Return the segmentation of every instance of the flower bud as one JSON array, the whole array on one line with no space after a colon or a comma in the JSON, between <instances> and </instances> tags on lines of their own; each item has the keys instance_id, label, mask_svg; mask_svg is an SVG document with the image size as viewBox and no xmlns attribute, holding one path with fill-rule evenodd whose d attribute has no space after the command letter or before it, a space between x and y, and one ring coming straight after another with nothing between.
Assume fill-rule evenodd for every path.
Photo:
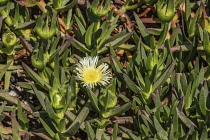
<instances>
[{"instance_id":1,"label":"flower bud","mask_svg":"<svg viewBox=\"0 0 210 140\"><path fill-rule=\"evenodd\" d=\"M45 24L43 27L43 23L45 16L46 18L46 14L44 14L40 17L39 17L35 28L34 28L37 34L41 39L46 40L52 38L56 32L56 15L54 14L51 20L51 25L49 28L48 23L49 22L48 17Z\"/></svg>"},{"instance_id":2,"label":"flower bud","mask_svg":"<svg viewBox=\"0 0 210 140\"><path fill-rule=\"evenodd\" d=\"M161 21L168 22L170 22L173 18L175 14L175 9L174 0L159 0L156 5L157 5L157 14Z\"/></svg>"},{"instance_id":3,"label":"flower bud","mask_svg":"<svg viewBox=\"0 0 210 140\"><path fill-rule=\"evenodd\" d=\"M7 48L8 52L9 53L13 51L14 47L15 46L17 42L17 38L15 34L12 32L7 32L3 34L2 37L2 41L5 47Z\"/></svg>"},{"instance_id":4,"label":"flower bud","mask_svg":"<svg viewBox=\"0 0 210 140\"><path fill-rule=\"evenodd\" d=\"M32 65L40 71L43 71L47 63L47 59L44 53L43 52L43 47L40 47L40 49L35 49L32 54L31 59Z\"/></svg>"},{"instance_id":5,"label":"flower bud","mask_svg":"<svg viewBox=\"0 0 210 140\"><path fill-rule=\"evenodd\" d=\"M106 3L104 5L106 6L101 5L103 4L102 2L99 6L99 0L94 0L91 6L90 5L90 9L93 15L98 19L100 19L104 16L109 12L110 8L111 1L110 0L106 0Z\"/></svg>"}]
</instances>

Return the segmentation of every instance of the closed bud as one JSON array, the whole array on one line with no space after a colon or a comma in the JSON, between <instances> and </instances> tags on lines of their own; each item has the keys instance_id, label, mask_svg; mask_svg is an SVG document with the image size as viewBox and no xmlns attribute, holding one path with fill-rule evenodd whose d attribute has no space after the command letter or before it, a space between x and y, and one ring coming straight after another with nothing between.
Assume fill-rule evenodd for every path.
<instances>
[{"instance_id":1,"label":"closed bud","mask_svg":"<svg viewBox=\"0 0 210 140\"><path fill-rule=\"evenodd\" d=\"M44 14L40 17L39 17L36 25L35 30L37 34L41 39L46 40L51 38L55 35L56 31L56 15L54 14L51 20L51 24L49 28L48 22L49 24L49 20L47 17L46 23L43 23L44 20L45 22L44 18L46 17L46 14Z\"/></svg>"},{"instance_id":2,"label":"closed bud","mask_svg":"<svg viewBox=\"0 0 210 140\"><path fill-rule=\"evenodd\" d=\"M90 5L90 9L93 15L98 19L100 19L104 16L109 12L110 8L111 1L110 0L106 0L105 4L104 5L106 6L103 6L103 3L99 4L99 0L94 0L91 6Z\"/></svg>"},{"instance_id":3,"label":"closed bud","mask_svg":"<svg viewBox=\"0 0 210 140\"><path fill-rule=\"evenodd\" d=\"M175 14L175 7L174 0L159 0L156 5L157 5L157 14L160 20L166 22L170 22L173 18Z\"/></svg>"},{"instance_id":4,"label":"closed bud","mask_svg":"<svg viewBox=\"0 0 210 140\"><path fill-rule=\"evenodd\" d=\"M2 36L2 41L5 47L7 48L9 54L10 53L13 51L14 47L17 43L17 39L16 35L12 32L9 31L9 32L4 33Z\"/></svg>"}]
</instances>

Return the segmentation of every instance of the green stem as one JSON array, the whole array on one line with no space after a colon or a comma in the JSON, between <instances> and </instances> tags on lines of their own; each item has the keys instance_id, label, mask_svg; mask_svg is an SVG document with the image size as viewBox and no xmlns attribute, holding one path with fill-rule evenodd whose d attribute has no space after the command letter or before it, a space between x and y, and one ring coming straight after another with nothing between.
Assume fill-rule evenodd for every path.
<instances>
[{"instance_id":1,"label":"green stem","mask_svg":"<svg viewBox=\"0 0 210 140\"><path fill-rule=\"evenodd\" d=\"M137 8L142 4L142 0L141 1L135 4L130 6L126 6L125 9L128 10L132 10Z\"/></svg>"},{"instance_id":2,"label":"green stem","mask_svg":"<svg viewBox=\"0 0 210 140\"><path fill-rule=\"evenodd\" d=\"M5 74L5 78L4 82L5 80L4 87L5 90L9 89L10 81L11 75L11 71L7 71ZM11 60L13 61L11 64L12 66L14 62L14 56L12 55L8 55L7 58L7 62Z\"/></svg>"},{"instance_id":3,"label":"green stem","mask_svg":"<svg viewBox=\"0 0 210 140\"><path fill-rule=\"evenodd\" d=\"M137 8L141 5L143 1L141 0L141 1L133 5L128 6L130 5L126 5L122 6L122 7L119 11L122 13L124 13L128 10L132 10Z\"/></svg>"}]
</instances>

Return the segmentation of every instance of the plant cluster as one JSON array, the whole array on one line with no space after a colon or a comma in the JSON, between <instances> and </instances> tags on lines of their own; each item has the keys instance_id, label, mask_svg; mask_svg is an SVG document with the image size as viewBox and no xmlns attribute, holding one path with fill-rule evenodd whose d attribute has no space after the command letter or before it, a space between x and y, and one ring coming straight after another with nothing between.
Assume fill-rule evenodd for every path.
<instances>
[{"instance_id":1,"label":"plant cluster","mask_svg":"<svg viewBox=\"0 0 210 140\"><path fill-rule=\"evenodd\" d=\"M144 140L152 139L163 140L205 140L210 139L210 22L210 0L121 0L1 0L0 5L0 113L0 138L12 140L46 139L63 140L78 138L92 140L119 140L123 139Z\"/></svg>"}]
</instances>

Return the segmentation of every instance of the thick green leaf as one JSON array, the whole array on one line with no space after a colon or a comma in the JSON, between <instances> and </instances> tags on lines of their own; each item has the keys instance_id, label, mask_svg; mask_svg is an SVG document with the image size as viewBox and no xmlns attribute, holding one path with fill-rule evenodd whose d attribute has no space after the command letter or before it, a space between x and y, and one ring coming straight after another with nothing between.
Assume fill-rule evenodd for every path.
<instances>
[{"instance_id":1,"label":"thick green leaf","mask_svg":"<svg viewBox=\"0 0 210 140\"><path fill-rule=\"evenodd\" d=\"M207 127L205 126L203 126L203 130L201 134L200 140L207 140L208 138L208 134Z\"/></svg>"},{"instance_id":2,"label":"thick green leaf","mask_svg":"<svg viewBox=\"0 0 210 140\"><path fill-rule=\"evenodd\" d=\"M131 102L127 103L124 105L120 107L116 107L112 109L108 112L104 114L102 114L104 118L108 118L112 116L118 115L123 113L130 109L132 104L130 103Z\"/></svg>"},{"instance_id":3,"label":"thick green leaf","mask_svg":"<svg viewBox=\"0 0 210 140\"><path fill-rule=\"evenodd\" d=\"M121 64L120 65L119 59L118 61L116 57L115 59L115 57L111 55L110 58L110 62L111 60L112 67L115 72L118 79L123 80L122 74L124 71Z\"/></svg>"},{"instance_id":4,"label":"thick green leaf","mask_svg":"<svg viewBox=\"0 0 210 140\"><path fill-rule=\"evenodd\" d=\"M4 110L5 105L6 107L7 102L5 100L0 107L0 115Z\"/></svg>"},{"instance_id":5,"label":"thick green leaf","mask_svg":"<svg viewBox=\"0 0 210 140\"><path fill-rule=\"evenodd\" d=\"M174 135L173 122L170 126L169 135L168 140L174 140Z\"/></svg>"},{"instance_id":6,"label":"thick green leaf","mask_svg":"<svg viewBox=\"0 0 210 140\"><path fill-rule=\"evenodd\" d=\"M117 39L118 38L119 38L126 34L126 30L123 30L123 31L117 34L106 39L105 41L101 42L100 41L100 46L97 47L100 49L104 47L104 46L110 42L111 42Z\"/></svg>"},{"instance_id":7,"label":"thick green leaf","mask_svg":"<svg viewBox=\"0 0 210 140\"><path fill-rule=\"evenodd\" d=\"M203 115L205 116L206 114L207 109L206 105L206 101L208 96L208 89L206 81L205 84L203 88L202 88L200 93L199 96L199 103L200 109Z\"/></svg>"},{"instance_id":8,"label":"thick green leaf","mask_svg":"<svg viewBox=\"0 0 210 140\"><path fill-rule=\"evenodd\" d=\"M163 109L159 94L154 94L155 96L155 106L156 110L155 115L158 121L161 122L162 122L162 120L160 114L163 113Z\"/></svg>"},{"instance_id":9,"label":"thick green leaf","mask_svg":"<svg viewBox=\"0 0 210 140\"><path fill-rule=\"evenodd\" d=\"M91 103L89 102L87 102L80 112L76 118L66 131L62 132L61 132L64 136L68 136L69 137L75 135L75 134L78 130L80 127L80 126L84 121L89 113L91 105Z\"/></svg>"},{"instance_id":10,"label":"thick green leaf","mask_svg":"<svg viewBox=\"0 0 210 140\"><path fill-rule=\"evenodd\" d=\"M29 120L28 121L27 116L23 111L21 106L21 102L19 100L18 103L17 107L18 107L17 113L18 117L18 121L21 127L24 131L27 131L29 126L29 122L28 124Z\"/></svg>"},{"instance_id":11,"label":"thick green leaf","mask_svg":"<svg viewBox=\"0 0 210 140\"><path fill-rule=\"evenodd\" d=\"M27 29L35 26L36 24L35 23L37 22L33 21L27 21L29 22L19 23L17 27L14 28L18 30L21 29Z\"/></svg>"},{"instance_id":12,"label":"thick green leaf","mask_svg":"<svg viewBox=\"0 0 210 140\"><path fill-rule=\"evenodd\" d=\"M164 25L164 27L162 32L158 41L157 46L158 47L163 44L166 39L167 34L169 29L169 23L166 22Z\"/></svg>"},{"instance_id":13,"label":"thick green leaf","mask_svg":"<svg viewBox=\"0 0 210 140\"><path fill-rule=\"evenodd\" d=\"M0 98L13 104L17 105L19 100L19 99L10 95L6 92L2 93L0 93ZM28 112L26 113L30 113L31 114L33 112L29 105L26 104L21 102L21 105L24 110Z\"/></svg>"},{"instance_id":14,"label":"thick green leaf","mask_svg":"<svg viewBox=\"0 0 210 140\"><path fill-rule=\"evenodd\" d=\"M94 108L99 112L100 112L100 110L98 104L98 99L96 95L89 89L88 88L87 92L90 100Z\"/></svg>"},{"instance_id":15,"label":"thick green leaf","mask_svg":"<svg viewBox=\"0 0 210 140\"><path fill-rule=\"evenodd\" d=\"M17 84L21 87L25 89L32 89L32 85L35 86L35 84L34 83L22 82L17 82Z\"/></svg>"},{"instance_id":16,"label":"thick green leaf","mask_svg":"<svg viewBox=\"0 0 210 140\"><path fill-rule=\"evenodd\" d=\"M163 128L156 118L155 116L153 117L154 121L154 125L157 132L157 135L159 135L161 139L162 139L166 140L168 136L168 134Z\"/></svg>"},{"instance_id":17,"label":"thick green leaf","mask_svg":"<svg viewBox=\"0 0 210 140\"><path fill-rule=\"evenodd\" d=\"M116 122L115 121L114 126L112 137L112 140L117 140L118 128L118 122Z\"/></svg>"},{"instance_id":18,"label":"thick green leaf","mask_svg":"<svg viewBox=\"0 0 210 140\"><path fill-rule=\"evenodd\" d=\"M32 85L32 88L38 99L40 103L44 109L45 111L46 109L45 98L47 98L46 95L41 92L38 91L36 87Z\"/></svg>"},{"instance_id":19,"label":"thick green leaf","mask_svg":"<svg viewBox=\"0 0 210 140\"><path fill-rule=\"evenodd\" d=\"M177 61L173 61L172 63L168 68L161 76L161 77L156 80L158 81L155 81L154 85L153 83L153 87L152 91L155 91L157 87L158 88L164 81L165 83L165 79L166 81L169 76L170 76L174 69L176 62Z\"/></svg>"},{"instance_id":20,"label":"thick green leaf","mask_svg":"<svg viewBox=\"0 0 210 140\"><path fill-rule=\"evenodd\" d=\"M194 133L194 127L191 127L187 133L182 137L181 136L180 140L189 140L189 136L192 135L193 131Z\"/></svg>"},{"instance_id":21,"label":"thick green leaf","mask_svg":"<svg viewBox=\"0 0 210 140\"><path fill-rule=\"evenodd\" d=\"M192 136L192 140L199 140L198 137L198 131L195 131Z\"/></svg>"},{"instance_id":22,"label":"thick green leaf","mask_svg":"<svg viewBox=\"0 0 210 140\"><path fill-rule=\"evenodd\" d=\"M51 104L50 103L49 99L46 97L45 100L45 105L46 109L45 110L52 119L56 120L56 119L60 120L61 118L58 116L57 115L54 110Z\"/></svg>"},{"instance_id":23,"label":"thick green leaf","mask_svg":"<svg viewBox=\"0 0 210 140\"><path fill-rule=\"evenodd\" d=\"M49 135L53 138L54 138L55 134L55 133L47 123L47 121L46 121L41 118L40 119L40 120L43 126Z\"/></svg>"},{"instance_id":24,"label":"thick green leaf","mask_svg":"<svg viewBox=\"0 0 210 140\"><path fill-rule=\"evenodd\" d=\"M96 130L96 134L97 134L95 139L98 140L103 140L104 129L97 128L99 129Z\"/></svg>"},{"instance_id":25,"label":"thick green leaf","mask_svg":"<svg viewBox=\"0 0 210 140\"><path fill-rule=\"evenodd\" d=\"M153 35L160 35L162 31L162 29L156 28L148 28L145 30L148 34Z\"/></svg>"},{"instance_id":26,"label":"thick green leaf","mask_svg":"<svg viewBox=\"0 0 210 140\"><path fill-rule=\"evenodd\" d=\"M123 77L126 83L131 90L136 93L141 93L142 91L141 87L139 87L125 74L123 74Z\"/></svg>"},{"instance_id":27,"label":"thick green leaf","mask_svg":"<svg viewBox=\"0 0 210 140\"><path fill-rule=\"evenodd\" d=\"M103 28L102 31L103 29L103 31L99 39L100 44L98 45L100 46L101 43L105 41L109 36L110 38L111 33L117 26L118 25L114 25L112 26L108 29ZM108 26L107 25L107 27L108 27Z\"/></svg>"},{"instance_id":28,"label":"thick green leaf","mask_svg":"<svg viewBox=\"0 0 210 140\"><path fill-rule=\"evenodd\" d=\"M182 112L177 109L178 115L178 116L181 120L188 128L193 127L191 126L197 127L192 121L185 116L183 112Z\"/></svg>"},{"instance_id":29,"label":"thick green leaf","mask_svg":"<svg viewBox=\"0 0 210 140\"><path fill-rule=\"evenodd\" d=\"M93 31L94 23L92 23L88 28L86 33L85 36L85 42L88 48L90 48L90 47L92 43Z\"/></svg>"},{"instance_id":30,"label":"thick green leaf","mask_svg":"<svg viewBox=\"0 0 210 140\"><path fill-rule=\"evenodd\" d=\"M139 29L143 38L146 42L148 44L150 44L149 34L146 32L146 28L136 13L134 11L134 16L137 23Z\"/></svg>"},{"instance_id":31,"label":"thick green leaf","mask_svg":"<svg viewBox=\"0 0 210 140\"><path fill-rule=\"evenodd\" d=\"M65 114L66 118L71 122L73 122L75 120L76 116L76 114L75 116L72 112L71 113L68 109ZM80 129L84 131L85 131L85 124L83 122L80 126Z\"/></svg>"},{"instance_id":32,"label":"thick green leaf","mask_svg":"<svg viewBox=\"0 0 210 140\"><path fill-rule=\"evenodd\" d=\"M91 140L95 140L95 134L93 129L88 121L86 121L85 124L86 133L87 133L89 139Z\"/></svg>"},{"instance_id":33,"label":"thick green leaf","mask_svg":"<svg viewBox=\"0 0 210 140\"><path fill-rule=\"evenodd\" d=\"M127 133L130 138L130 139L135 140L141 140L141 138L136 136L135 132L130 130L131 129L124 128L126 127L119 126L119 127L123 132Z\"/></svg>"},{"instance_id":34,"label":"thick green leaf","mask_svg":"<svg viewBox=\"0 0 210 140\"><path fill-rule=\"evenodd\" d=\"M58 80L58 81L60 85L60 80L59 82L60 76L60 68L59 61L59 57L58 52L56 56L55 55L54 64L54 73L53 73L55 77L54 78Z\"/></svg>"},{"instance_id":35,"label":"thick green leaf","mask_svg":"<svg viewBox=\"0 0 210 140\"><path fill-rule=\"evenodd\" d=\"M81 11L78 5L76 5L75 11L77 16L83 25L85 28L86 26L86 21L84 17L84 15Z\"/></svg>"},{"instance_id":36,"label":"thick green leaf","mask_svg":"<svg viewBox=\"0 0 210 140\"><path fill-rule=\"evenodd\" d=\"M108 45L110 49L110 47L115 48L127 41L133 33L134 32L129 32L131 33L128 33L115 39L116 40L113 39L113 41L109 42L107 40L103 41L106 42L105 46L101 48L98 52L99 53L101 53L108 49L107 47ZM111 38L115 38L115 36L111 37Z\"/></svg>"},{"instance_id":37,"label":"thick green leaf","mask_svg":"<svg viewBox=\"0 0 210 140\"><path fill-rule=\"evenodd\" d=\"M75 48L85 53L92 52L90 50L86 48L86 46L75 39L73 39L71 43Z\"/></svg>"},{"instance_id":38,"label":"thick green leaf","mask_svg":"<svg viewBox=\"0 0 210 140\"><path fill-rule=\"evenodd\" d=\"M120 49L121 49L129 51L136 51L137 49L137 45L125 44L123 44L117 47Z\"/></svg>"},{"instance_id":39,"label":"thick green leaf","mask_svg":"<svg viewBox=\"0 0 210 140\"><path fill-rule=\"evenodd\" d=\"M61 55L62 53L68 51L67 46L68 48L70 44L74 38L72 35L71 37L67 38L67 40L62 44L60 44L62 45L58 47L59 51L59 55ZM52 58L54 54L55 56L57 52L55 49L55 53L54 51L53 55L51 55L51 59ZM59 56L59 60L62 58ZM53 49L52 48L52 50L53 50Z\"/></svg>"},{"instance_id":40,"label":"thick green leaf","mask_svg":"<svg viewBox=\"0 0 210 140\"><path fill-rule=\"evenodd\" d=\"M193 37L195 34L197 29L197 25L196 24L199 14L199 8L196 12L196 15L195 13L193 20L192 17L189 21L189 25L188 28L189 26L188 31L189 37Z\"/></svg>"},{"instance_id":41,"label":"thick green leaf","mask_svg":"<svg viewBox=\"0 0 210 140\"><path fill-rule=\"evenodd\" d=\"M0 114L0 122L2 122L6 116L5 114ZM1 127L0 129L1 131Z\"/></svg>"},{"instance_id":42,"label":"thick green leaf","mask_svg":"<svg viewBox=\"0 0 210 140\"><path fill-rule=\"evenodd\" d=\"M14 110L13 112L12 110L11 115L12 129L13 139L17 140L21 140L19 133L19 127L18 123L16 119L16 116Z\"/></svg>"},{"instance_id":43,"label":"thick green leaf","mask_svg":"<svg viewBox=\"0 0 210 140\"><path fill-rule=\"evenodd\" d=\"M80 30L82 36L84 36L86 32L86 29L85 28L79 19L75 14L74 16Z\"/></svg>"},{"instance_id":44,"label":"thick green leaf","mask_svg":"<svg viewBox=\"0 0 210 140\"><path fill-rule=\"evenodd\" d=\"M24 68L36 83L37 83L43 88L47 90L48 90L52 87L50 85L39 76L29 67L24 63L22 63L22 65Z\"/></svg>"},{"instance_id":45,"label":"thick green leaf","mask_svg":"<svg viewBox=\"0 0 210 140\"><path fill-rule=\"evenodd\" d=\"M8 61L6 66L4 67L0 73L0 81L4 75L9 67L13 61L14 60L9 60L11 61Z\"/></svg>"}]
</instances>

